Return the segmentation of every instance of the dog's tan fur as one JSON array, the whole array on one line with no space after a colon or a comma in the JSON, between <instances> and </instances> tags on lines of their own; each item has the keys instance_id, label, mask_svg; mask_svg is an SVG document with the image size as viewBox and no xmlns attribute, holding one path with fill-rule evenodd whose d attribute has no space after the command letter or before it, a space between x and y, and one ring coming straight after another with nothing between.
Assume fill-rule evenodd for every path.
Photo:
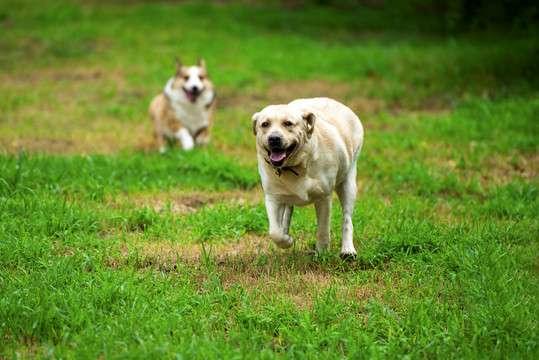
<instances>
[{"instance_id":1,"label":"dog's tan fur","mask_svg":"<svg viewBox=\"0 0 539 360\"><path fill-rule=\"evenodd\" d=\"M163 152L167 141L171 138L181 143L182 147L187 150L196 145L205 145L210 139L210 129L213 123L212 116L216 103L215 89L209 77L204 60L200 59L197 66L183 66L177 58L177 71L175 76L169 80L163 92L154 97L149 108L149 115L156 148ZM184 86L195 80L199 91L190 100Z\"/></svg>"},{"instance_id":2,"label":"dog's tan fur","mask_svg":"<svg viewBox=\"0 0 539 360\"><path fill-rule=\"evenodd\" d=\"M265 194L265 200L269 221L270 238L281 248L290 248L295 240L289 234L290 221L294 206L315 205L318 224L317 242L316 247L318 251L327 251L329 247L329 235L332 191L337 191L343 210L342 239L341 256L355 256L356 252L353 243L353 227L351 219L357 191L356 180L356 165L363 141L363 128L357 116L347 107L333 100L326 98L299 99L286 105L271 105L252 116L252 128L255 135L259 169Z\"/></svg>"}]
</instances>

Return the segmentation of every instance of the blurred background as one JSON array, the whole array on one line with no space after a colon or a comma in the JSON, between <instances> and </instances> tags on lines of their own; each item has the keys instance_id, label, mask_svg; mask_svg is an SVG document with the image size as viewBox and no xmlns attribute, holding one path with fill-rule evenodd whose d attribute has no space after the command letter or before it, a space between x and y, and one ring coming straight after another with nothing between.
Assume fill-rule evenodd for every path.
<instances>
[{"instance_id":1,"label":"blurred background","mask_svg":"<svg viewBox=\"0 0 539 360\"><path fill-rule=\"evenodd\" d=\"M147 110L151 98L161 91L175 70L174 58L178 56L187 65L195 63L199 57L205 58L213 81L218 91L218 109L215 117L214 146L232 153L252 150L249 128L250 115L269 103L288 102L299 97L330 96L350 106L369 127L397 114L424 112L447 114L463 101L476 98L493 99L510 96L535 97L538 89L538 7L536 1L388 0L151 1L52 0L42 3L30 0L1 0L0 8L0 148L8 152L17 152L24 148L32 152L61 153L113 152L123 149L149 149L151 141Z\"/></svg>"}]
</instances>

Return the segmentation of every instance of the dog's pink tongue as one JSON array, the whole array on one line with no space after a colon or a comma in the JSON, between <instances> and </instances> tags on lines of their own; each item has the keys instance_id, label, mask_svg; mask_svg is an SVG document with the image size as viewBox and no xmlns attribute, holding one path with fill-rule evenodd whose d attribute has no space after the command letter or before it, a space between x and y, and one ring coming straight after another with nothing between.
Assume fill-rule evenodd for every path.
<instances>
[{"instance_id":1,"label":"dog's pink tongue","mask_svg":"<svg viewBox=\"0 0 539 360\"><path fill-rule=\"evenodd\" d=\"M194 102L196 99L196 95L194 93L186 92L186 96L188 99L189 100L192 102Z\"/></svg>"},{"instance_id":2,"label":"dog's pink tongue","mask_svg":"<svg viewBox=\"0 0 539 360\"><path fill-rule=\"evenodd\" d=\"M283 160L286 156L286 152L283 150L273 150L270 155L270 159L275 162L278 162Z\"/></svg>"}]
</instances>

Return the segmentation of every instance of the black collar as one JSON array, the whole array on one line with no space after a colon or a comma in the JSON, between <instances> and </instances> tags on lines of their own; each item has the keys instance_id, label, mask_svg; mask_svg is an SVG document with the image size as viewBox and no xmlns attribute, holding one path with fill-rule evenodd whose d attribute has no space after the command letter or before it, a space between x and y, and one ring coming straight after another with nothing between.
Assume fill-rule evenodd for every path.
<instances>
[{"instance_id":1,"label":"black collar","mask_svg":"<svg viewBox=\"0 0 539 360\"><path fill-rule=\"evenodd\" d=\"M280 168L274 167L266 158L265 160L266 162L275 169L276 169L276 174L279 178L282 174L282 171L286 171L288 170L295 174L297 176L299 176L299 174L294 170L290 167L286 167Z\"/></svg>"}]
</instances>

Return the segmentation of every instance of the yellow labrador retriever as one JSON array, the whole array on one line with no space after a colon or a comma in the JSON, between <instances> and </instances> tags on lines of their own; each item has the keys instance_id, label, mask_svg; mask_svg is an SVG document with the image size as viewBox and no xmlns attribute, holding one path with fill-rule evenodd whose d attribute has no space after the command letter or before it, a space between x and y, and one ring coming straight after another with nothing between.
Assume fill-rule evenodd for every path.
<instances>
[{"instance_id":1,"label":"yellow labrador retriever","mask_svg":"<svg viewBox=\"0 0 539 360\"><path fill-rule=\"evenodd\" d=\"M353 225L351 219L357 192L356 179L356 165L363 141L363 129L360 120L349 108L338 102L328 98L298 99L286 105L270 105L252 116L252 128L255 135L259 170L265 195L265 203L269 221L269 237L282 249L290 248L295 240L289 233L290 222L294 206L303 206L314 203L318 225L316 248L318 252L329 250L330 224L333 190L335 190L341 203L343 215L341 257L356 257L356 251L353 244Z\"/></svg>"}]
</instances>

